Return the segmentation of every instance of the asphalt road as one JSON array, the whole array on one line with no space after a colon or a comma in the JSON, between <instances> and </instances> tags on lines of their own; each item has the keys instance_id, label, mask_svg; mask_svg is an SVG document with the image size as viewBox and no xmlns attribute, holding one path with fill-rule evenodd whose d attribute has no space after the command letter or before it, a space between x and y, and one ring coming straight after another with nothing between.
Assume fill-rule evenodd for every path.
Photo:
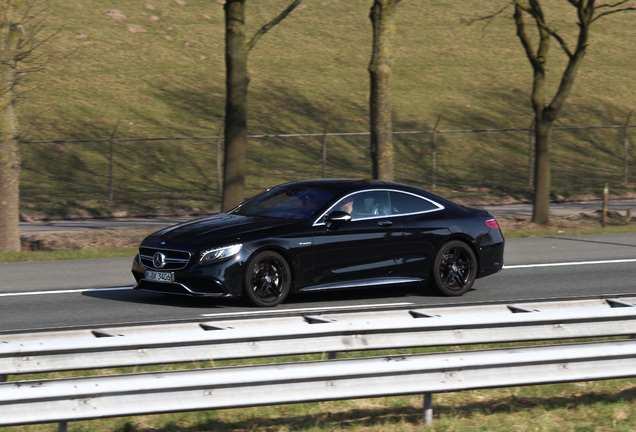
<instances>
[{"instance_id":1,"label":"asphalt road","mask_svg":"<svg viewBox=\"0 0 636 432\"><path fill-rule=\"evenodd\" d=\"M474 290L459 298L440 297L428 290L382 289L294 295L277 308L264 310L244 306L237 301L172 297L132 290L133 279L130 273L131 259L112 259L0 264L0 302L2 309L0 316L0 333L75 327L104 327L138 323L152 323L217 319L229 317L322 310L395 306L457 305L487 302L512 302L596 296L636 296L636 284L633 277L636 270L636 233L627 234L521 239L510 239L506 245L504 270L497 274L477 281Z\"/></svg>"}]
</instances>

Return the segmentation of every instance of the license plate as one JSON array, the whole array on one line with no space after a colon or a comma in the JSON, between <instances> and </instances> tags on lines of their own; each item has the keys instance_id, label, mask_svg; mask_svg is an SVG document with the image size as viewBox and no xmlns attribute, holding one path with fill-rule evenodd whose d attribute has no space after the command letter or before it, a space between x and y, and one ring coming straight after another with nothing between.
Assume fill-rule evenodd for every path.
<instances>
[{"instance_id":1,"label":"license plate","mask_svg":"<svg viewBox=\"0 0 636 432\"><path fill-rule=\"evenodd\" d=\"M174 273L170 272L145 271L145 279L150 281L161 282L169 283L174 281Z\"/></svg>"}]
</instances>

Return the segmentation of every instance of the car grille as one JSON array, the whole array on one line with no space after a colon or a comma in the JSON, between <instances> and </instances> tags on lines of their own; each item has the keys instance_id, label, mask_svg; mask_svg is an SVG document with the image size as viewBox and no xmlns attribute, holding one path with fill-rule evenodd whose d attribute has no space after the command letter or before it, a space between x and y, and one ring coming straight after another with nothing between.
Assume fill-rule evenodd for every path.
<instances>
[{"instance_id":1,"label":"car grille","mask_svg":"<svg viewBox=\"0 0 636 432\"><path fill-rule=\"evenodd\" d=\"M150 268L164 270L178 270L186 267L190 259L191 255L190 252L141 247L139 250L141 261L146 268ZM155 256L159 257L160 253L162 259L156 261ZM156 262L163 262L163 265L157 265Z\"/></svg>"}]
</instances>

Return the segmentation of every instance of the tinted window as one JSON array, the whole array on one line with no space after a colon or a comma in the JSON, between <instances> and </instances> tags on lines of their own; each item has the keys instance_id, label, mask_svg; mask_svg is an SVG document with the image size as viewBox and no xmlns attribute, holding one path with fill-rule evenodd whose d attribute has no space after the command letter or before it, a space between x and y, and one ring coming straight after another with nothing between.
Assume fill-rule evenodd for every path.
<instances>
[{"instance_id":1,"label":"tinted window","mask_svg":"<svg viewBox=\"0 0 636 432\"><path fill-rule=\"evenodd\" d=\"M310 217L332 199L334 194L328 191L300 186L283 185L272 189L261 194L247 201L232 211L233 214L292 219L304 219Z\"/></svg>"},{"instance_id":2,"label":"tinted window","mask_svg":"<svg viewBox=\"0 0 636 432\"><path fill-rule=\"evenodd\" d=\"M362 192L352 196L354 200L353 203L351 217L352 215L352 220L380 216L391 215L389 197L389 191L370 191L368 192Z\"/></svg>"},{"instance_id":3,"label":"tinted window","mask_svg":"<svg viewBox=\"0 0 636 432\"><path fill-rule=\"evenodd\" d=\"M428 212L440 209L443 207L423 198L413 195L394 191L390 193L391 197L391 211L393 215L407 214Z\"/></svg>"}]
</instances>

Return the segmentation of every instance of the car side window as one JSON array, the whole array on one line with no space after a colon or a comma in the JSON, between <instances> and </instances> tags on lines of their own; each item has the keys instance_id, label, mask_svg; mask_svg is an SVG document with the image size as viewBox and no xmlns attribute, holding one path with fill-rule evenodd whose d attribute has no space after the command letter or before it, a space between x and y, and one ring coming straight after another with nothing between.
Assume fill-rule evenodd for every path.
<instances>
[{"instance_id":1,"label":"car side window","mask_svg":"<svg viewBox=\"0 0 636 432\"><path fill-rule=\"evenodd\" d=\"M342 199L331 208L329 212L339 210L350 214L352 221L363 219L390 215L391 211L389 195L389 191L367 191L350 195Z\"/></svg>"},{"instance_id":2,"label":"car side window","mask_svg":"<svg viewBox=\"0 0 636 432\"><path fill-rule=\"evenodd\" d=\"M391 205L391 215L400 215L422 213L438 210L443 208L443 206L418 196L399 192L393 191L390 193Z\"/></svg>"}]
</instances>

